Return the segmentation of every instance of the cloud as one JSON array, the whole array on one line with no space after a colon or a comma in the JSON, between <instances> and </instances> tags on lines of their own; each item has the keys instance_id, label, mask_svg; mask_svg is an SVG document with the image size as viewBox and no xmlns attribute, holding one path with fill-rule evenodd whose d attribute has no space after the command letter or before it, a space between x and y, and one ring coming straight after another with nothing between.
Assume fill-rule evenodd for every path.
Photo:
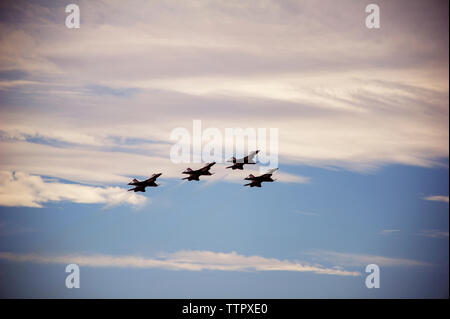
<instances>
[{"instance_id":1,"label":"cloud","mask_svg":"<svg viewBox=\"0 0 450 319\"><path fill-rule=\"evenodd\" d=\"M449 203L449 196L433 195L435 196L428 196L422 199L426 200L431 201L436 201Z\"/></svg>"},{"instance_id":2,"label":"cloud","mask_svg":"<svg viewBox=\"0 0 450 319\"><path fill-rule=\"evenodd\" d=\"M449 232L447 231L448 232L437 230L423 230L418 233L419 236L421 236L433 238L448 238L449 236Z\"/></svg>"},{"instance_id":3,"label":"cloud","mask_svg":"<svg viewBox=\"0 0 450 319\"><path fill-rule=\"evenodd\" d=\"M83 182L104 184L125 181L127 175L148 175L151 168L162 169L165 177L176 178L181 170L169 162L170 132L177 127L192 128L192 119L201 119L205 126L223 130L228 127L279 128L280 168L284 164L303 164L322 167L336 167L358 171L370 171L389 164L402 164L429 167L441 165L448 156L448 32L448 18L436 3L425 8L421 2L382 2L383 11L391 26L372 32L363 26L364 5L350 1L320 1L282 1L208 2L192 0L174 5L169 2L82 1L82 27L67 38L68 31L59 20L64 5L31 3L3 6L4 17L15 17L14 21L3 22L0 31L0 128L9 139L1 141L0 170L13 170ZM279 181L306 182L303 177L287 176L280 172ZM420 28L410 21L422 21ZM140 143L132 145L129 141L138 139Z\"/></svg>"},{"instance_id":4,"label":"cloud","mask_svg":"<svg viewBox=\"0 0 450 319\"><path fill-rule=\"evenodd\" d=\"M205 270L228 271L277 271L308 272L319 274L346 276L359 276L360 272L347 271L342 269L332 268L326 268L319 265L310 265L297 261L281 260L273 258L267 258L259 256L246 256L238 254L234 251L230 253L220 253L208 251L179 251L171 254L161 254L156 258L149 258L138 256L87 255L76 254L55 256L45 256L34 254L19 254L7 252L0 252L0 259L17 262L28 262L49 264L50 263L64 264L75 263L81 266L98 267L153 268L158 268L174 270L200 271Z\"/></svg>"},{"instance_id":5,"label":"cloud","mask_svg":"<svg viewBox=\"0 0 450 319\"><path fill-rule=\"evenodd\" d=\"M45 180L39 176L35 176L20 172L0 171L0 205L4 206L43 207L42 204L49 202L66 201L70 201L75 203L94 204L107 204L107 206L116 205L123 203L138 206L145 203L146 197L132 193L127 193L127 190L119 187L96 187L77 184L71 184Z\"/></svg>"},{"instance_id":6,"label":"cloud","mask_svg":"<svg viewBox=\"0 0 450 319\"><path fill-rule=\"evenodd\" d=\"M385 235L394 233L399 232L401 231L397 229L385 229L387 230L383 230L379 233Z\"/></svg>"},{"instance_id":7,"label":"cloud","mask_svg":"<svg viewBox=\"0 0 450 319\"><path fill-rule=\"evenodd\" d=\"M35 231L35 229L29 227L25 227L20 225L13 224L6 222L0 222L0 236L8 236L18 234L26 233Z\"/></svg>"},{"instance_id":8,"label":"cloud","mask_svg":"<svg viewBox=\"0 0 450 319\"><path fill-rule=\"evenodd\" d=\"M336 265L343 266L365 266L372 263L376 264L380 266L393 267L399 267L406 266L404 267L421 266L428 266L432 265L426 262L409 259L401 258L397 258L373 255L362 254L346 253L335 252L329 251L317 251L306 254L313 257L317 260L323 262L327 262L332 263Z\"/></svg>"},{"instance_id":9,"label":"cloud","mask_svg":"<svg viewBox=\"0 0 450 319\"><path fill-rule=\"evenodd\" d=\"M173 164L168 156L164 157L161 153L169 154L171 145L158 143L146 143L126 146L122 145L108 145L107 150L90 147L81 147L72 145L64 147L24 141L17 138L12 141L0 141L0 149L8 155L0 158L0 170L16 170L32 174L61 178L77 182L93 184L126 183L130 177L143 176L149 176L153 173L162 172L164 178L182 178L181 172L189 165L193 168L202 167L202 163L178 164ZM246 172L234 172L234 174L228 174L223 165L218 165L211 170L218 174L213 179L223 178L228 181L241 182L245 176ZM310 178L287 173L281 172L276 174L279 182L302 183L307 183ZM113 148L119 146L125 146L121 149ZM133 149L138 149L140 153Z\"/></svg>"}]
</instances>

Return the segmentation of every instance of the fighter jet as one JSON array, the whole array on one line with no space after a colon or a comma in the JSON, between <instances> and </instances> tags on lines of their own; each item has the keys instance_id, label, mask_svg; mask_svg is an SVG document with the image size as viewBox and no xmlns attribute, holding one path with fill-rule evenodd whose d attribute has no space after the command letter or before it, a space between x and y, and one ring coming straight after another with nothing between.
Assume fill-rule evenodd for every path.
<instances>
[{"instance_id":1,"label":"fighter jet","mask_svg":"<svg viewBox=\"0 0 450 319\"><path fill-rule=\"evenodd\" d=\"M142 181L138 181L137 179L133 179L132 182L128 183L128 185L136 186L135 187L135 188L130 189L127 191L141 192L145 192L145 188L148 187L155 187L159 186L159 185L155 183L156 179L163 174L161 173L157 173L159 174L153 174L149 179Z\"/></svg>"},{"instance_id":2,"label":"fighter jet","mask_svg":"<svg viewBox=\"0 0 450 319\"><path fill-rule=\"evenodd\" d=\"M259 153L259 150L251 152L248 156L240 159L235 159L237 158L233 157L227 162L231 162L235 164L232 165L225 168L229 169L227 168L232 168L232 170L238 169L239 170L243 170L244 164L255 164L255 162L253 160L254 156Z\"/></svg>"},{"instance_id":3,"label":"fighter jet","mask_svg":"<svg viewBox=\"0 0 450 319\"><path fill-rule=\"evenodd\" d=\"M189 176L182 179L184 180L193 181L191 180L199 181L199 177L203 175L208 176L212 175L213 174L209 172L209 170L216 162L206 164L203 168L196 170L192 170L191 168L187 168L184 172L181 173L186 174L190 175Z\"/></svg>"},{"instance_id":4,"label":"fighter jet","mask_svg":"<svg viewBox=\"0 0 450 319\"><path fill-rule=\"evenodd\" d=\"M252 182L244 185L244 186L257 187L261 187L261 183L264 182L274 182L275 180L271 178L272 174L279 168L275 168L270 170L266 173L262 175L255 177L255 176L251 174L244 180L249 180Z\"/></svg>"}]
</instances>

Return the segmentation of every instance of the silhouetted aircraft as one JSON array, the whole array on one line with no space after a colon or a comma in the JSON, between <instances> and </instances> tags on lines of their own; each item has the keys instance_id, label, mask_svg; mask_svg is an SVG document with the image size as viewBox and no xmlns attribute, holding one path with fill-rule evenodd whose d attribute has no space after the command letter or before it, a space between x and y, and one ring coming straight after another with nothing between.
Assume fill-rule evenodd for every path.
<instances>
[{"instance_id":1,"label":"silhouetted aircraft","mask_svg":"<svg viewBox=\"0 0 450 319\"><path fill-rule=\"evenodd\" d=\"M209 170L216 162L206 164L203 168L197 170L193 170L189 168L188 168L183 172L181 173L186 174L190 175L189 176L182 179L185 180L191 181L194 180L199 181L199 177L203 175L208 176L212 175L213 174L209 172Z\"/></svg>"},{"instance_id":2,"label":"silhouetted aircraft","mask_svg":"<svg viewBox=\"0 0 450 319\"><path fill-rule=\"evenodd\" d=\"M225 168L232 168L232 170L239 169L239 170L243 170L244 163L245 164L255 164L255 162L253 160L254 156L259 153L259 150L251 152L248 156L240 159L236 159L235 157L230 158L232 159L227 162L231 162L235 164L232 165Z\"/></svg>"},{"instance_id":3,"label":"silhouetted aircraft","mask_svg":"<svg viewBox=\"0 0 450 319\"><path fill-rule=\"evenodd\" d=\"M142 181L138 181L137 179L133 179L132 182L128 183L128 185L136 186L135 187L135 188L130 189L127 191L141 192L145 192L145 188L148 187L156 187L159 185L155 183L155 181L158 177L162 175L162 173L157 173L159 174L153 174L149 179Z\"/></svg>"},{"instance_id":4,"label":"silhouetted aircraft","mask_svg":"<svg viewBox=\"0 0 450 319\"><path fill-rule=\"evenodd\" d=\"M274 182L275 180L271 178L272 174L279 168L275 168L270 170L266 173L262 175L255 177L255 176L251 174L244 180L249 180L252 182L244 185L244 186L257 187L261 187L261 183L264 182Z\"/></svg>"}]
</instances>

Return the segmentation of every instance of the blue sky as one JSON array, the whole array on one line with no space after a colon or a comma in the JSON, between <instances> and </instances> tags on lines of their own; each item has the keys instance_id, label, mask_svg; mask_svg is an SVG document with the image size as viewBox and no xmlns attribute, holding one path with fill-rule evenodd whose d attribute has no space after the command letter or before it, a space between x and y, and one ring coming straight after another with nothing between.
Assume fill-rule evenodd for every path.
<instances>
[{"instance_id":1,"label":"blue sky","mask_svg":"<svg viewBox=\"0 0 450 319\"><path fill-rule=\"evenodd\" d=\"M364 28L365 5L348 1L300 2L252 1L248 3L194 0L181 3L166 1L124 3L119 1L80 1L81 29L66 29L64 6L52 1L0 5L0 297L63 298L241 298L447 298L449 277L448 146L448 3L442 1L380 2L383 26L378 30ZM199 168L201 163L174 164L170 157L172 130L180 126L192 132L193 120L202 120L202 128L277 128L279 132L278 170L273 176L278 180L259 189L243 187L245 175L257 172L258 165L241 172L225 170L225 162L213 166L214 175L196 183L180 181L185 167ZM138 195L126 191L130 178L144 178L161 171L160 186ZM81 265L81 289L65 288L65 266L71 262ZM381 288L368 290L365 285L365 266L374 262L381 268Z\"/></svg>"},{"instance_id":2,"label":"blue sky","mask_svg":"<svg viewBox=\"0 0 450 319\"><path fill-rule=\"evenodd\" d=\"M387 261L381 264L381 289L365 289L364 276L353 277L277 271L271 272L246 271L238 272L205 270L198 271L96 267L81 267L81 288L77 292L64 287L64 265L20 264L2 261L2 283L14 289L2 290L2 296L31 297L173 297L177 298L206 297L228 298L235 297L306 298L413 297L444 297L448 292L448 237L434 238L422 235L424 229L444 230L448 222L448 203L421 200L421 194L449 188L445 169L425 169L393 166L382 170L376 174L364 175L302 167L297 169L308 172L315 182L309 185L270 184L254 193L233 184L217 184L207 187L186 184L174 189L179 180L152 191L153 205L138 211L120 206L104 210L101 205L51 204L37 213L35 208L1 208L2 221L11 227L11 233L2 236L1 251L60 255L69 251L90 255L94 254L155 256L159 253L186 250L211 251L229 253L235 251L247 256L255 255L278 259L319 261L328 266L337 261L321 259L330 251L344 254L369 255L369 259L378 262L379 256L418 261L428 265L409 265L406 261L394 266ZM344 268L364 273L365 264L353 264L345 259L350 265ZM382 234L385 229L397 229L397 232Z\"/></svg>"}]
</instances>

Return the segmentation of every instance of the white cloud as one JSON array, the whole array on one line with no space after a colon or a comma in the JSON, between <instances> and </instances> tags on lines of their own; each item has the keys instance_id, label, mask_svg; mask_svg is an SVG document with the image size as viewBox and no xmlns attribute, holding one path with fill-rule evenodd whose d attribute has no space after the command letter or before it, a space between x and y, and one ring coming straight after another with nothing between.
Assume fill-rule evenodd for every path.
<instances>
[{"instance_id":1,"label":"white cloud","mask_svg":"<svg viewBox=\"0 0 450 319\"><path fill-rule=\"evenodd\" d=\"M19 254L7 252L0 252L0 259L18 262L51 263L66 264L75 263L81 266L100 267L154 268L159 268L175 270L199 271L204 270L233 271L278 271L309 272L317 274L321 274L345 276L359 276L360 272L348 271L339 268L326 268L319 265L311 265L297 261L281 260L273 258L267 258L259 256L246 256L235 253L237 252L225 253L220 253L208 251L179 251L171 254L162 254L155 258L149 258L138 256L87 255L76 254L55 256L45 256L34 254Z\"/></svg>"},{"instance_id":2,"label":"white cloud","mask_svg":"<svg viewBox=\"0 0 450 319\"><path fill-rule=\"evenodd\" d=\"M428 266L432 265L426 262L403 258L398 258L381 256L364 254L344 253L329 251L316 251L308 253L308 255L314 257L316 261L327 262L341 266L363 266L374 263L380 266L390 266L394 267L407 266L407 267L414 266Z\"/></svg>"},{"instance_id":3,"label":"white cloud","mask_svg":"<svg viewBox=\"0 0 450 319\"><path fill-rule=\"evenodd\" d=\"M401 231L397 229L385 229L387 230L383 230L379 233L385 235L394 233L399 232Z\"/></svg>"},{"instance_id":4,"label":"white cloud","mask_svg":"<svg viewBox=\"0 0 450 319\"><path fill-rule=\"evenodd\" d=\"M433 195L435 196L428 196L424 198L424 200L433 201L438 201L442 202L449 203L449 196Z\"/></svg>"},{"instance_id":5,"label":"white cloud","mask_svg":"<svg viewBox=\"0 0 450 319\"><path fill-rule=\"evenodd\" d=\"M442 27L441 12L434 7L424 9L421 3L403 11L406 2L383 2L384 11L396 15L388 31L369 32L360 22L365 6L351 1L322 1L318 4L310 1L231 1L208 2L192 0L176 4L135 0L131 3L118 1L81 1L83 26L67 40L67 31L54 17L60 15L63 5L49 8L35 2L16 8L22 23L5 23L0 30L0 70L19 70L26 74L23 79L4 79L1 84L0 126L7 136L17 138L1 144L0 170L13 170L68 179L74 181L100 184L126 181L125 176L151 174L153 169L164 171L164 177L177 178L181 169L169 163L170 133L174 127L191 127L193 118L200 118L207 127L277 127L280 135L280 168L285 163L368 171L391 163L432 167L440 164L449 155L448 114L448 36ZM77 145L68 147L37 146L23 140L26 135ZM279 173L279 181L306 182L305 178ZM148 139L133 145L114 141L118 139ZM425 27L411 25L408 21L428 21ZM335 13L323 18L324 9ZM128 89L135 93L123 95Z\"/></svg>"},{"instance_id":6,"label":"white cloud","mask_svg":"<svg viewBox=\"0 0 450 319\"><path fill-rule=\"evenodd\" d=\"M435 230L423 230L418 233L419 236L421 236L433 238L448 238L449 236L449 232L448 232L437 230L433 229Z\"/></svg>"},{"instance_id":7,"label":"white cloud","mask_svg":"<svg viewBox=\"0 0 450 319\"><path fill-rule=\"evenodd\" d=\"M162 178L171 178L180 179L184 176L180 173L187 167L200 168L203 163L179 164L173 164L169 158L159 155L161 147L165 147L169 155L170 144L165 146L149 144L140 148L144 153L136 153L126 148L122 151L114 151L75 147L65 148L27 142L18 140L13 142L8 141L4 142L0 141L0 148L7 154L0 159L0 170L12 171L16 170L32 174L61 178L77 182L101 185L111 183L127 183L130 178L138 176L149 176L153 173L162 172ZM211 171L216 173L209 179L239 182L250 173L258 174L257 170L235 171L231 173L222 165L217 164ZM277 171L276 176L278 182L297 183L308 183L310 178L302 176Z\"/></svg>"},{"instance_id":8,"label":"white cloud","mask_svg":"<svg viewBox=\"0 0 450 319\"><path fill-rule=\"evenodd\" d=\"M42 207L42 204L49 202L64 201L69 201L77 203L94 204L98 203L105 204L109 206L124 203L136 206L144 204L147 199L143 196L134 193L130 193L125 189L117 187L97 187L75 184L62 183L54 181L47 181L38 176L34 176L21 172L0 171L0 205L7 206Z\"/></svg>"}]
</instances>

